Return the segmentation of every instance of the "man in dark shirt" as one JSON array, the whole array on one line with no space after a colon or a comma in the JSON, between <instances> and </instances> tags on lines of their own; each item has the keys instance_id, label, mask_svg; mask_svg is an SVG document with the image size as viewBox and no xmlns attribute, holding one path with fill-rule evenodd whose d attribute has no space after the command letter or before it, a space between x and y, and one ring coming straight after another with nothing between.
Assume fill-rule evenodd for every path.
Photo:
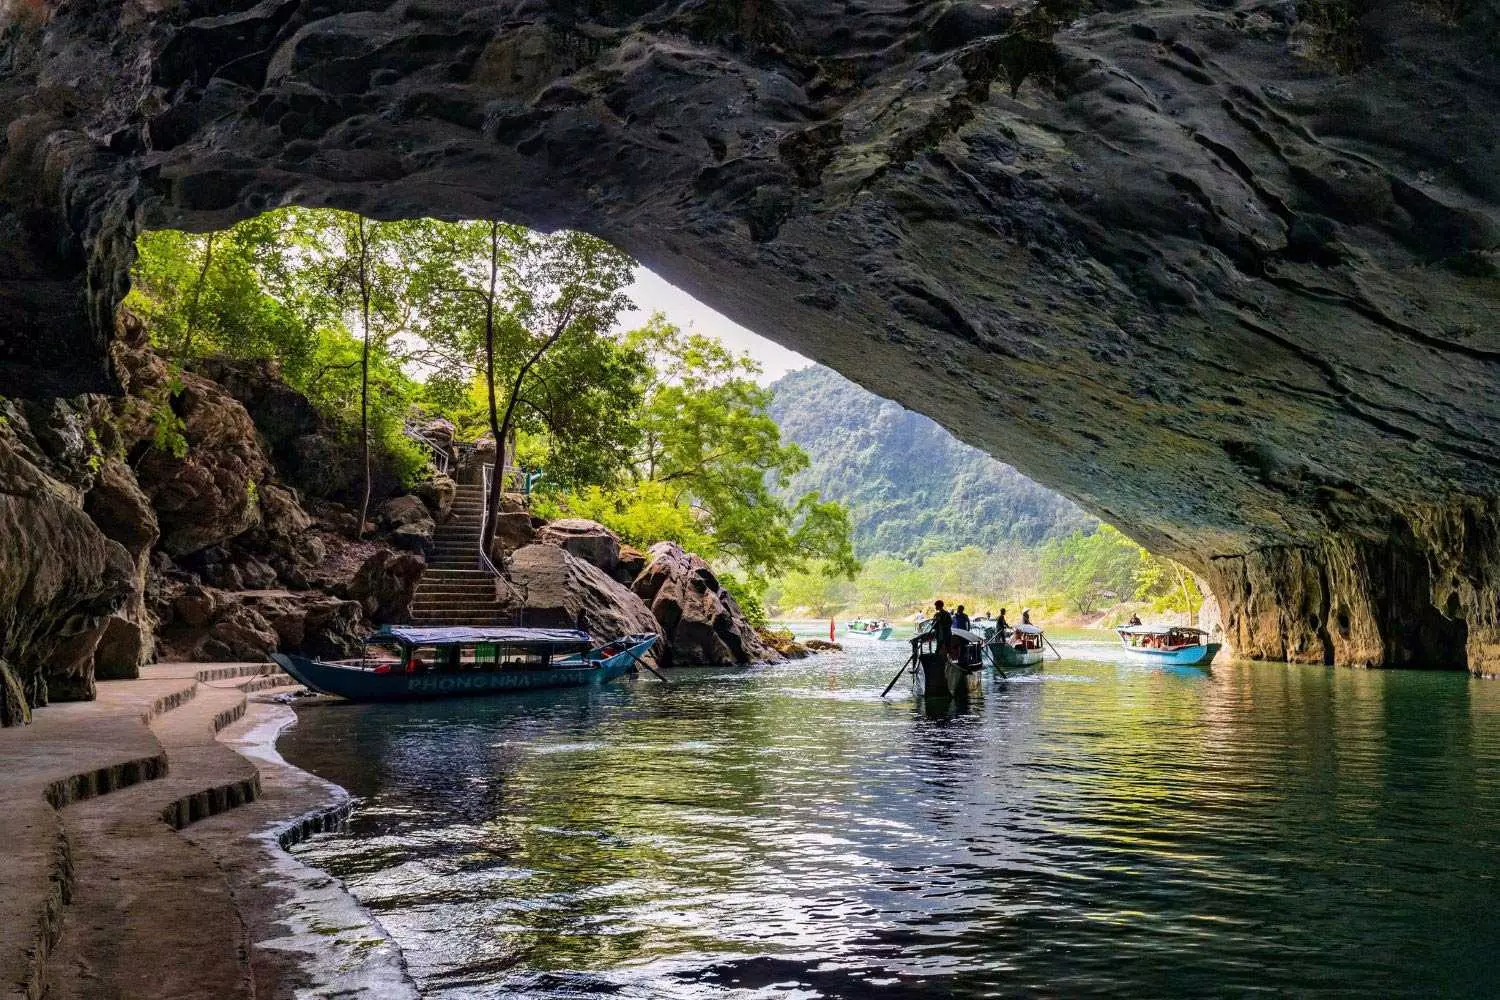
<instances>
[{"instance_id":1,"label":"man in dark shirt","mask_svg":"<svg viewBox=\"0 0 1500 1000\"><path fill-rule=\"evenodd\" d=\"M964 605L960 604L957 608L952 618L953 627L965 630L971 629L970 617L966 614Z\"/></svg>"},{"instance_id":2,"label":"man in dark shirt","mask_svg":"<svg viewBox=\"0 0 1500 1000\"><path fill-rule=\"evenodd\" d=\"M1006 613L1007 609L1002 607L999 613L996 624L996 636L1003 640L1010 630L1006 617Z\"/></svg>"},{"instance_id":3,"label":"man in dark shirt","mask_svg":"<svg viewBox=\"0 0 1500 1000\"><path fill-rule=\"evenodd\" d=\"M948 643L953 637L953 616L943 609L943 601L933 601L933 607L937 608L937 613L932 616L932 637L937 643L938 651L944 653L948 652Z\"/></svg>"}]
</instances>

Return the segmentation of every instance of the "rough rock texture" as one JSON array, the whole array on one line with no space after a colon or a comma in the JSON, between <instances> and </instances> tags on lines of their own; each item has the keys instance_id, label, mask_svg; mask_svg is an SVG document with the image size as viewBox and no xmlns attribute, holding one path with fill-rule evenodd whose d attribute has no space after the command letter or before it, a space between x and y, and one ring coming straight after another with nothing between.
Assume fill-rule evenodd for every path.
<instances>
[{"instance_id":1,"label":"rough rock texture","mask_svg":"<svg viewBox=\"0 0 1500 1000\"><path fill-rule=\"evenodd\" d=\"M100 466L99 473L85 500L84 509L105 535L125 547L135 566L131 592L121 609L109 618L94 655L94 672L96 679L129 679L139 676L139 668L149 662L153 656L152 623L146 609L145 596L152 548L160 537L155 513L130 468L122 460L110 458Z\"/></svg>"},{"instance_id":2,"label":"rough rock texture","mask_svg":"<svg viewBox=\"0 0 1500 1000\"><path fill-rule=\"evenodd\" d=\"M89 453L67 444L76 433L58 434L58 428L81 427L70 421L51 423L46 414L30 422L17 406L0 400L0 663L0 699L8 703L20 695L32 707L53 701L92 697L94 689L93 655L111 615L121 610L139 585L137 563L124 546L106 536L84 510L84 493L94 477ZM0 722L22 721L26 713L3 707Z\"/></svg>"},{"instance_id":3,"label":"rough rock texture","mask_svg":"<svg viewBox=\"0 0 1500 1000\"><path fill-rule=\"evenodd\" d=\"M582 628L601 641L627 634L661 631L650 611L637 595L591 564L554 545L532 544L519 549L511 556L506 570L511 586L509 594L503 597L513 614L524 614L525 623L532 626Z\"/></svg>"},{"instance_id":4,"label":"rough rock texture","mask_svg":"<svg viewBox=\"0 0 1500 1000\"><path fill-rule=\"evenodd\" d=\"M426 504L416 496L406 495L388 500L381 508L380 521L382 527L390 532L393 543L398 547L412 552L431 553L436 525Z\"/></svg>"},{"instance_id":5,"label":"rough rock texture","mask_svg":"<svg viewBox=\"0 0 1500 1000\"><path fill-rule=\"evenodd\" d=\"M633 590L647 604L666 638L665 666L726 665L777 661L785 658L748 623L733 597L723 589L705 561L671 542L660 542L649 549L647 566L634 583Z\"/></svg>"},{"instance_id":6,"label":"rough rock texture","mask_svg":"<svg viewBox=\"0 0 1500 1000\"><path fill-rule=\"evenodd\" d=\"M498 565L513 552L532 543L537 533L530 515L522 511L502 511L496 518L491 548L491 557Z\"/></svg>"},{"instance_id":7,"label":"rough rock texture","mask_svg":"<svg viewBox=\"0 0 1500 1000\"><path fill-rule=\"evenodd\" d=\"M447 520L452 510L457 494L457 484L448 475L434 474L431 479L424 481L413 488L413 493L427 505L433 519L440 523ZM435 423L448 423L445 421L435 421Z\"/></svg>"},{"instance_id":8,"label":"rough rock texture","mask_svg":"<svg viewBox=\"0 0 1500 1000\"><path fill-rule=\"evenodd\" d=\"M409 552L398 552L382 549L373 553L359 568L348 589L350 597L359 602L371 620L380 623L402 623L410 618L411 606L417 585L425 569L425 561L419 556Z\"/></svg>"},{"instance_id":9,"label":"rough rock texture","mask_svg":"<svg viewBox=\"0 0 1500 1000\"><path fill-rule=\"evenodd\" d=\"M356 653L367 630L360 603L316 593L295 593L279 590L233 592L189 584L170 597L170 613L164 613L159 642L165 656L175 659L202 661L257 661L274 651L288 651L326 657L340 657Z\"/></svg>"},{"instance_id":10,"label":"rough rock texture","mask_svg":"<svg viewBox=\"0 0 1500 1000\"><path fill-rule=\"evenodd\" d=\"M619 561L621 547L620 538L602 524L591 520L578 518L565 518L548 523L536 532L536 542L557 545L573 555L594 565L608 574L613 575Z\"/></svg>"},{"instance_id":11,"label":"rough rock texture","mask_svg":"<svg viewBox=\"0 0 1500 1000\"><path fill-rule=\"evenodd\" d=\"M595 231L734 318L937 420L1226 588L1226 627L1256 652L1330 650L1337 661L1494 663L1497 533L1469 516L1500 498L1500 345L1497 340L1500 112L1496 1L1365 0L1335 33L1308 16L1311 0L1083 2L1058 26L1028 3L779 0L774 3L522 0L285 4L232 0L214 5L17 4L0 55L0 395L68 395L112 386L108 341L137 225L214 228L286 201L351 208L377 216L486 216Z\"/></svg>"},{"instance_id":12,"label":"rough rock texture","mask_svg":"<svg viewBox=\"0 0 1500 1000\"><path fill-rule=\"evenodd\" d=\"M647 562L647 557L646 553L630 545L621 545L613 575L618 580L629 587L644 569Z\"/></svg>"},{"instance_id":13,"label":"rough rock texture","mask_svg":"<svg viewBox=\"0 0 1500 1000\"><path fill-rule=\"evenodd\" d=\"M259 447L255 427L244 407L217 385L196 375L182 374L180 391L169 393L167 404L182 422L187 451L181 458L162 448L145 447L136 464L136 475L157 516L161 532L160 547L173 557L194 553L247 531L260 522L259 490L272 468Z\"/></svg>"}]
</instances>

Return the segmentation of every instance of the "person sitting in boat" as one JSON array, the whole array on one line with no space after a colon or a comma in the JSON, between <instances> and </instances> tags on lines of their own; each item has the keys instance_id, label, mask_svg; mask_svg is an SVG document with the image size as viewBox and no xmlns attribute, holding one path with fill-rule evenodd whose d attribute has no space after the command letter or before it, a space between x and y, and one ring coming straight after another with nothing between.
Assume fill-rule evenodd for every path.
<instances>
[{"instance_id":1,"label":"person sitting in boat","mask_svg":"<svg viewBox=\"0 0 1500 1000\"><path fill-rule=\"evenodd\" d=\"M1133 613L1127 623L1128 626L1139 626L1143 624L1138 614Z\"/></svg>"},{"instance_id":2,"label":"person sitting in boat","mask_svg":"<svg viewBox=\"0 0 1500 1000\"><path fill-rule=\"evenodd\" d=\"M1022 619L1021 624L1028 626L1032 624L1030 616L1030 608L1024 608L1022 612Z\"/></svg>"},{"instance_id":3,"label":"person sitting in boat","mask_svg":"<svg viewBox=\"0 0 1500 1000\"><path fill-rule=\"evenodd\" d=\"M969 630L971 626L970 618L966 613L964 605L960 604L953 615L952 621L953 627L965 630Z\"/></svg>"}]
</instances>

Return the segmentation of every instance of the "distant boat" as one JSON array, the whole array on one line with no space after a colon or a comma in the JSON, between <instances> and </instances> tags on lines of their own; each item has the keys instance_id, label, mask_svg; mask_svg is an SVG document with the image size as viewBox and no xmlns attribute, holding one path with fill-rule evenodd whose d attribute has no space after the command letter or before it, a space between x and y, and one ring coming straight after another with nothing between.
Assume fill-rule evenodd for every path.
<instances>
[{"instance_id":1,"label":"distant boat","mask_svg":"<svg viewBox=\"0 0 1500 1000\"><path fill-rule=\"evenodd\" d=\"M1221 643L1205 641L1209 633L1192 627L1135 625L1121 627L1116 630L1126 655L1135 660L1167 665L1204 666L1210 663L1222 647Z\"/></svg>"},{"instance_id":2,"label":"distant boat","mask_svg":"<svg viewBox=\"0 0 1500 1000\"><path fill-rule=\"evenodd\" d=\"M1012 627L1006 636L992 635L985 644L988 664L999 671L1024 668L1039 665L1043 659L1045 639L1043 630L1036 626L1024 623Z\"/></svg>"},{"instance_id":3,"label":"distant boat","mask_svg":"<svg viewBox=\"0 0 1500 1000\"><path fill-rule=\"evenodd\" d=\"M651 650L659 638L653 633L634 634L597 646L586 632L568 629L493 627L401 627L386 628L366 639L366 655L358 660L326 661L285 654L271 654L271 658L289 674L313 690L356 700L412 700L591 685L619 678Z\"/></svg>"},{"instance_id":4,"label":"distant boat","mask_svg":"<svg viewBox=\"0 0 1500 1000\"><path fill-rule=\"evenodd\" d=\"M847 635L862 636L882 640L888 639L892 636L894 629L890 622L883 619L866 620L857 619L846 623L845 629Z\"/></svg>"}]
</instances>

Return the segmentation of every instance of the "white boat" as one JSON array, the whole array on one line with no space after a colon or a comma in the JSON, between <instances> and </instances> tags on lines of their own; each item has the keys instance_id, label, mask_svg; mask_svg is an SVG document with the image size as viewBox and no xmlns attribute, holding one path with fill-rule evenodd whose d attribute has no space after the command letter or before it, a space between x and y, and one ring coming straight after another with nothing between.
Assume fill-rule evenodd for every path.
<instances>
[{"instance_id":1,"label":"white boat","mask_svg":"<svg viewBox=\"0 0 1500 1000\"><path fill-rule=\"evenodd\" d=\"M846 635L866 637L881 640L889 639L892 635L894 630L890 622L883 619L866 620L862 619L856 619L845 624Z\"/></svg>"}]
</instances>

